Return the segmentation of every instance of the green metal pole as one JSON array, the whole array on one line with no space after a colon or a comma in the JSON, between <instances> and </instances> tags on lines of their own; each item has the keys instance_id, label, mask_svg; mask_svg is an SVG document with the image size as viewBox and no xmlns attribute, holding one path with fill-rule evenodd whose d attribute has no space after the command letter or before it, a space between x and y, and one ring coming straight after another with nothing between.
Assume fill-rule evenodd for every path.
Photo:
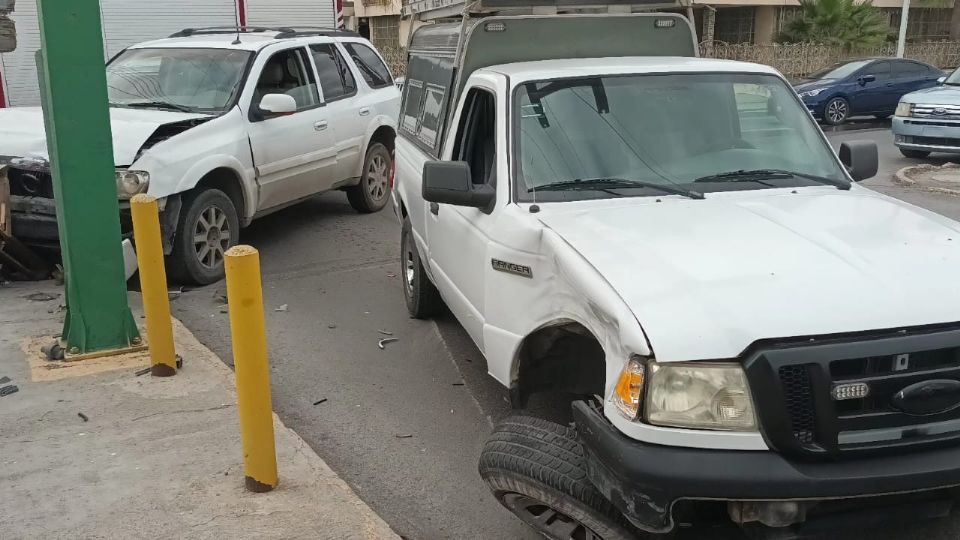
<instances>
[{"instance_id":1,"label":"green metal pole","mask_svg":"<svg viewBox=\"0 0 960 540\"><path fill-rule=\"evenodd\" d=\"M104 46L98 0L39 0L37 5L43 52L38 58L44 114L53 180L60 240L64 265L67 314L62 335L70 351L82 353L129 347L139 335L127 302L119 216L104 64Z\"/></svg>"}]
</instances>

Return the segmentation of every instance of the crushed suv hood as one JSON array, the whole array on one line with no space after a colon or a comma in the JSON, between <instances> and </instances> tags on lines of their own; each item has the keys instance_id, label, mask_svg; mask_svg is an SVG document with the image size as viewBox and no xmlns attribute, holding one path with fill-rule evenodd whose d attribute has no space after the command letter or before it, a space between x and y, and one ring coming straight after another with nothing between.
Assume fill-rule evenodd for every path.
<instances>
[{"instance_id":1,"label":"crushed suv hood","mask_svg":"<svg viewBox=\"0 0 960 540\"><path fill-rule=\"evenodd\" d=\"M794 195L785 190L709 194L705 200L664 199L660 204L647 198L544 205L538 219L564 239L599 271L629 306L643 328L659 361L734 358L759 339L820 335L960 321L960 224L859 187L845 193L831 188L807 188Z\"/></svg>"},{"instance_id":2,"label":"crushed suv hood","mask_svg":"<svg viewBox=\"0 0 960 540\"><path fill-rule=\"evenodd\" d=\"M161 126L193 120L210 118L209 115L145 109L127 109L112 107L110 111L115 165L120 166L128 166L134 162L140 150L148 140ZM0 156L37 158L48 159L48 155L42 110L37 107L0 109L0 152Z\"/></svg>"}]
</instances>

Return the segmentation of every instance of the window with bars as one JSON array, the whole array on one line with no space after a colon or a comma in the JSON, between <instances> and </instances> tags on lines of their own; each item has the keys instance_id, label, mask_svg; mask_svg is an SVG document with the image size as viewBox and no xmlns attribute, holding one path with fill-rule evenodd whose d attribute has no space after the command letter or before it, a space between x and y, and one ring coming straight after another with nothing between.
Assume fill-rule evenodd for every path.
<instances>
[{"instance_id":1,"label":"window with bars","mask_svg":"<svg viewBox=\"0 0 960 540\"><path fill-rule=\"evenodd\" d=\"M370 40L377 49L382 51L389 48L395 48L400 45L399 38L399 29L400 15L395 16L382 16L370 18L370 29L371 35Z\"/></svg>"},{"instance_id":2,"label":"window with bars","mask_svg":"<svg viewBox=\"0 0 960 540\"><path fill-rule=\"evenodd\" d=\"M911 8L908 15L907 39L911 41L937 41L949 39L951 14L950 8ZM895 34L899 32L901 16L901 8L889 8L882 11L888 16L891 29Z\"/></svg>"},{"instance_id":3,"label":"window with bars","mask_svg":"<svg viewBox=\"0 0 960 540\"><path fill-rule=\"evenodd\" d=\"M738 7L736 8L718 8L716 12L714 31L714 40L730 43L752 43L754 38L754 31L755 7Z\"/></svg>"},{"instance_id":4,"label":"window with bars","mask_svg":"<svg viewBox=\"0 0 960 540\"><path fill-rule=\"evenodd\" d=\"M802 17L803 11L801 7L797 6L788 6L786 7L782 7L778 10L777 25L777 34L783 31L792 20Z\"/></svg>"}]
</instances>

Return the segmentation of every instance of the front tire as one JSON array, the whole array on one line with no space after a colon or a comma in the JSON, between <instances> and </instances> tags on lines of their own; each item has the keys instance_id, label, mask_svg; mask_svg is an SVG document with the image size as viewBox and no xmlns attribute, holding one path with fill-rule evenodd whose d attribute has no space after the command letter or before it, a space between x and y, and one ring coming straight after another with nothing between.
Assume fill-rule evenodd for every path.
<instances>
[{"instance_id":1,"label":"front tire","mask_svg":"<svg viewBox=\"0 0 960 540\"><path fill-rule=\"evenodd\" d=\"M850 112L849 103L844 98L836 97L828 101L824 108L824 112L823 117L825 122L830 125L839 125L843 123L849 118Z\"/></svg>"},{"instance_id":2,"label":"front tire","mask_svg":"<svg viewBox=\"0 0 960 540\"><path fill-rule=\"evenodd\" d=\"M442 300L438 291L426 274L412 233L412 227L409 218L404 218L401 235L401 276L403 281L404 297L409 314L412 318L421 319L427 319L438 313L442 305Z\"/></svg>"},{"instance_id":3,"label":"front tire","mask_svg":"<svg viewBox=\"0 0 960 540\"><path fill-rule=\"evenodd\" d=\"M348 201L355 210L362 213L372 213L381 210L388 202L391 190L389 177L392 166L392 157L386 146L381 143L373 143L368 150L365 157L362 175L359 184L347 188Z\"/></svg>"},{"instance_id":4,"label":"front tire","mask_svg":"<svg viewBox=\"0 0 960 540\"><path fill-rule=\"evenodd\" d=\"M168 265L172 277L182 283L202 285L213 283L224 277L224 255L227 250L237 244L240 226L236 208L230 198L223 192L217 189L194 190L185 195L176 230L174 242Z\"/></svg>"},{"instance_id":5,"label":"front tire","mask_svg":"<svg viewBox=\"0 0 960 540\"><path fill-rule=\"evenodd\" d=\"M929 156L931 152L929 151L915 150L900 148L901 154L905 157L913 159L921 159L925 158Z\"/></svg>"},{"instance_id":6,"label":"front tire","mask_svg":"<svg viewBox=\"0 0 960 540\"><path fill-rule=\"evenodd\" d=\"M485 444L480 457L479 472L499 502L523 521L545 537L558 540L634 540L644 535L629 523L621 513L597 491L587 478L584 453L573 428L536 418L514 415L499 424Z\"/></svg>"}]
</instances>

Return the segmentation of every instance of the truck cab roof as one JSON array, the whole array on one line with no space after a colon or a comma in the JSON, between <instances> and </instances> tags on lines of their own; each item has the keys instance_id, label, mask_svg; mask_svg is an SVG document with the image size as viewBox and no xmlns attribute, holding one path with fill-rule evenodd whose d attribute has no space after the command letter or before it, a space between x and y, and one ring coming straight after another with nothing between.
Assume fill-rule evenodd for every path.
<instances>
[{"instance_id":1,"label":"truck cab roof","mask_svg":"<svg viewBox=\"0 0 960 540\"><path fill-rule=\"evenodd\" d=\"M719 72L756 73L776 75L776 70L768 66L737 61L708 59L689 57L619 57L613 58L562 59L502 64L478 70L478 73L487 72L499 73L510 78L513 83L518 82L582 76L696 72Z\"/></svg>"}]
</instances>

